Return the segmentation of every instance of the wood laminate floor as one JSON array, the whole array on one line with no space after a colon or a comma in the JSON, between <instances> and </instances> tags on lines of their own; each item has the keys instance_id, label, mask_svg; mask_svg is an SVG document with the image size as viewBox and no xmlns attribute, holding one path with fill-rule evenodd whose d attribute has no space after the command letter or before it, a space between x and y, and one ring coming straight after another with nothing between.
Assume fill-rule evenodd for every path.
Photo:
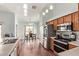
<instances>
[{"instance_id":1,"label":"wood laminate floor","mask_svg":"<svg viewBox=\"0 0 79 59\"><path fill-rule=\"evenodd\" d=\"M19 53L19 56L54 56L54 53L50 51L45 49L45 47L44 49L40 43L39 45L39 40L32 40L34 41L30 40L31 41L25 41L24 45L23 43L21 49Z\"/></svg>"}]
</instances>

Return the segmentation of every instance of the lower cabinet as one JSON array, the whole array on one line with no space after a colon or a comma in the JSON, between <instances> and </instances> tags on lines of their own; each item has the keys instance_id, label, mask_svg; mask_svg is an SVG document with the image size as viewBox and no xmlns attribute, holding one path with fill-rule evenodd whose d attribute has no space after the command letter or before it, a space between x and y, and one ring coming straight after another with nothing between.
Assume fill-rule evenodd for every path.
<instances>
[{"instance_id":1,"label":"lower cabinet","mask_svg":"<svg viewBox=\"0 0 79 59\"><path fill-rule=\"evenodd\" d=\"M71 49L77 47L76 45L70 44L69 45L69 49Z\"/></svg>"},{"instance_id":2,"label":"lower cabinet","mask_svg":"<svg viewBox=\"0 0 79 59\"><path fill-rule=\"evenodd\" d=\"M53 50L54 50L54 40L52 39L50 39L50 49Z\"/></svg>"}]
</instances>

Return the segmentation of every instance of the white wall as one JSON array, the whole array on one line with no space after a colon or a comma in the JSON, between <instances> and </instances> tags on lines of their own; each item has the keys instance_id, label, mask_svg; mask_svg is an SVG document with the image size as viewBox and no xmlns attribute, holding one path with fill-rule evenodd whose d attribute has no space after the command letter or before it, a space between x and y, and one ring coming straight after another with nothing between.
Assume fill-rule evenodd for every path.
<instances>
[{"instance_id":1,"label":"white wall","mask_svg":"<svg viewBox=\"0 0 79 59\"><path fill-rule=\"evenodd\" d=\"M24 39L24 29L25 29L23 24L18 24L17 27L17 37L23 39Z\"/></svg>"},{"instance_id":2,"label":"white wall","mask_svg":"<svg viewBox=\"0 0 79 59\"><path fill-rule=\"evenodd\" d=\"M2 38L3 38L5 34L11 34L12 33L15 37L15 17L14 13L2 11L0 11L0 22L2 25Z\"/></svg>"}]
</instances>

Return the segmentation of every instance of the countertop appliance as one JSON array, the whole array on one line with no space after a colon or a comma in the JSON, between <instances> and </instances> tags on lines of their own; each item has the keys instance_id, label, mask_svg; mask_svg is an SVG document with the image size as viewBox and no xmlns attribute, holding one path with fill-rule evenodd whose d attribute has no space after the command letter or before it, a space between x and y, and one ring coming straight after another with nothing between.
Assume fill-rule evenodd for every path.
<instances>
[{"instance_id":1,"label":"countertop appliance","mask_svg":"<svg viewBox=\"0 0 79 59\"><path fill-rule=\"evenodd\" d=\"M65 24L61 24L57 25L57 31L72 31L73 29L73 24L71 23L63 23Z\"/></svg>"}]
</instances>

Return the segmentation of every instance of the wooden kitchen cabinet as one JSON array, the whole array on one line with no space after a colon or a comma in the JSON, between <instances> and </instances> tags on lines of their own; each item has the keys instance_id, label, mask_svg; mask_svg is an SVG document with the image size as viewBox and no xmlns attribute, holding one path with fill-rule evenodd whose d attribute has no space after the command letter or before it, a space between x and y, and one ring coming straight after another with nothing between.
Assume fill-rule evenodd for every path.
<instances>
[{"instance_id":1,"label":"wooden kitchen cabinet","mask_svg":"<svg viewBox=\"0 0 79 59\"><path fill-rule=\"evenodd\" d=\"M53 50L54 50L54 38L50 38L50 49Z\"/></svg>"},{"instance_id":2,"label":"wooden kitchen cabinet","mask_svg":"<svg viewBox=\"0 0 79 59\"><path fill-rule=\"evenodd\" d=\"M63 16L61 17L48 22L48 24L52 24L53 25L55 30L57 30L57 25L65 23L72 23L73 27L72 25L73 29L73 31L79 31L79 11L72 13L65 16Z\"/></svg>"},{"instance_id":3,"label":"wooden kitchen cabinet","mask_svg":"<svg viewBox=\"0 0 79 59\"><path fill-rule=\"evenodd\" d=\"M53 20L54 31L55 30L57 30L57 24L58 26L57 21L57 19Z\"/></svg>"},{"instance_id":4,"label":"wooden kitchen cabinet","mask_svg":"<svg viewBox=\"0 0 79 59\"><path fill-rule=\"evenodd\" d=\"M71 23L72 18L71 15L71 14L64 16L64 21L63 19L64 23Z\"/></svg>"},{"instance_id":5,"label":"wooden kitchen cabinet","mask_svg":"<svg viewBox=\"0 0 79 59\"><path fill-rule=\"evenodd\" d=\"M63 24L63 17L59 18L58 17L57 23L59 24Z\"/></svg>"},{"instance_id":6,"label":"wooden kitchen cabinet","mask_svg":"<svg viewBox=\"0 0 79 59\"><path fill-rule=\"evenodd\" d=\"M74 31L79 31L79 14L78 16L79 12L76 12L72 14L72 18L73 28Z\"/></svg>"},{"instance_id":7,"label":"wooden kitchen cabinet","mask_svg":"<svg viewBox=\"0 0 79 59\"><path fill-rule=\"evenodd\" d=\"M53 21L50 21L50 24L53 24Z\"/></svg>"},{"instance_id":8,"label":"wooden kitchen cabinet","mask_svg":"<svg viewBox=\"0 0 79 59\"><path fill-rule=\"evenodd\" d=\"M48 25L49 24L53 24L53 20L45 23Z\"/></svg>"},{"instance_id":9,"label":"wooden kitchen cabinet","mask_svg":"<svg viewBox=\"0 0 79 59\"><path fill-rule=\"evenodd\" d=\"M77 47L76 45L70 44L69 45L69 49L71 49Z\"/></svg>"}]
</instances>

